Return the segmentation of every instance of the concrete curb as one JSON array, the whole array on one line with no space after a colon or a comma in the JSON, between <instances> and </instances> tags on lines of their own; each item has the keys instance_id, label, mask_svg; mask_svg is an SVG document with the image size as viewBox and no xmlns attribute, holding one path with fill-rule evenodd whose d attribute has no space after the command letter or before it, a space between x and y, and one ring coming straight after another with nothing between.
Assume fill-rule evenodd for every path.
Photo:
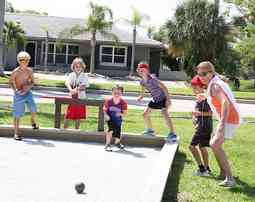
<instances>
[{"instance_id":1,"label":"concrete curb","mask_svg":"<svg viewBox=\"0 0 255 202\"><path fill-rule=\"evenodd\" d=\"M30 127L21 126L20 131L20 135L25 138L45 139L54 140L64 141L77 142L95 142L105 144L105 133L103 132L88 132L70 129L66 130L67 129L44 128L40 128L39 130L34 130ZM151 147L163 147L163 146L165 142L164 138L160 137L151 137L139 135L129 134L123 134L122 137L123 143L126 145L134 146ZM0 137L13 137L14 131L13 126L9 125L1 125L0 128Z\"/></svg>"},{"instance_id":2,"label":"concrete curb","mask_svg":"<svg viewBox=\"0 0 255 202\"><path fill-rule=\"evenodd\" d=\"M65 88L59 87L48 87L38 86L34 86L33 89L35 90L39 90L56 91L63 92L67 92L69 91ZM111 95L111 91L107 90L97 90L89 89L88 88L87 93L100 94ZM190 100L195 100L195 98L194 96L176 95L171 95L172 100L173 99ZM237 103L246 104L255 104L255 100L249 99L237 99ZM138 97L139 95L139 93L135 92L125 92L126 97L127 96L131 96ZM5 84L0 84L0 88L9 88L9 85ZM145 97L150 97L149 93L147 93L146 92Z\"/></svg>"}]
</instances>

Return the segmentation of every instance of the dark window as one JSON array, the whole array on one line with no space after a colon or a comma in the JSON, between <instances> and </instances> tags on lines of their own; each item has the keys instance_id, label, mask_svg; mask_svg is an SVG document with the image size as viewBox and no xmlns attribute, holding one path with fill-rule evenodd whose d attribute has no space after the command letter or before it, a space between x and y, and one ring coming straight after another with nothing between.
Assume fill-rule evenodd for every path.
<instances>
[{"instance_id":1,"label":"dark window","mask_svg":"<svg viewBox=\"0 0 255 202\"><path fill-rule=\"evenodd\" d=\"M105 55L103 56L102 57L102 62L108 63L112 63L112 56L109 56Z\"/></svg>"},{"instance_id":2,"label":"dark window","mask_svg":"<svg viewBox=\"0 0 255 202\"><path fill-rule=\"evenodd\" d=\"M68 58L68 64L71 64L73 60L77 57L79 56L69 55Z\"/></svg>"},{"instance_id":3,"label":"dark window","mask_svg":"<svg viewBox=\"0 0 255 202\"><path fill-rule=\"evenodd\" d=\"M57 63L64 64L66 63L66 55L56 55L55 61L56 65Z\"/></svg>"},{"instance_id":4,"label":"dark window","mask_svg":"<svg viewBox=\"0 0 255 202\"><path fill-rule=\"evenodd\" d=\"M56 54L66 54L66 45L57 45L56 48Z\"/></svg>"},{"instance_id":5,"label":"dark window","mask_svg":"<svg viewBox=\"0 0 255 202\"><path fill-rule=\"evenodd\" d=\"M125 63L125 57L121 56L115 56L114 59L114 63Z\"/></svg>"},{"instance_id":6,"label":"dark window","mask_svg":"<svg viewBox=\"0 0 255 202\"><path fill-rule=\"evenodd\" d=\"M79 46L69 45L68 54L71 55L78 55L79 53Z\"/></svg>"},{"instance_id":7,"label":"dark window","mask_svg":"<svg viewBox=\"0 0 255 202\"><path fill-rule=\"evenodd\" d=\"M47 61L48 64L54 64L54 55L52 54L48 54Z\"/></svg>"},{"instance_id":8,"label":"dark window","mask_svg":"<svg viewBox=\"0 0 255 202\"><path fill-rule=\"evenodd\" d=\"M125 56L125 48L115 48L114 53L116 55L121 55Z\"/></svg>"},{"instance_id":9,"label":"dark window","mask_svg":"<svg viewBox=\"0 0 255 202\"><path fill-rule=\"evenodd\" d=\"M113 48L111 47L103 47L102 50L102 54L107 54L112 55L113 51Z\"/></svg>"}]
</instances>

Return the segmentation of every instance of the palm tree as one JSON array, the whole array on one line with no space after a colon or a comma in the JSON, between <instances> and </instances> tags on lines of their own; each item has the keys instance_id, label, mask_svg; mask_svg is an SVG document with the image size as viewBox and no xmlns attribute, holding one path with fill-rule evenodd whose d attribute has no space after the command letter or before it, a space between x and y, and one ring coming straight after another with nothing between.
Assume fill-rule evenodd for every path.
<instances>
[{"instance_id":1,"label":"palm tree","mask_svg":"<svg viewBox=\"0 0 255 202\"><path fill-rule=\"evenodd\" d=\"M88 32L91 34L91 48L90 69L90 73L94 73L95 67L95 56L96 38L96 34L99 33L109 38L115 40L113 41L118 42L118 40L117 36L109 31L112 29L113 21L113 14L110 8L109 8L105 6L101 6L92 2L89 2L90 12L90 13L87 19L85 26L76 25L73 27L65 29L60 33L59 38L60 40L68 37L72 37L78 35Z\"/></svg>"},{"instance_id":2,"label":"palm tree","mask_svg":"<svg viewBox=\"0 0 255 202\"><path fill-rule=\"evenodd\" d=\"M4 75L3 60L3 34L2 36L4 24L5 7L5 0L0 0L0 76L3 76Z\"/></svg>"},{"instance_id":3,"label":"palm tree","mask_svg":"<svg viewBox=\"0 0 255 202\"><path fill-rule=\"evenodd\" d=\"M130 72L129 76L132 76L134 73L135 54L136 40L137 32L137 28L142 26L142 22L146 20L149 20L149 16L144 14L140 13L138 9L134 8L132 8L132 14L131 19L125 19L125 21L133 27L133 37L132 50L132 54L131 63Z\"/></svg>"},{"instance_id":4,"label":"palm tree","mask_svg":"<svg viewBox=\"0 0 255 202\"><path fill-rule=\"evenodd\" d=\"M7 55L9 49L14 47L18 44L20 44L22 46L24 46L25 42L25 33L24 31L19 24L17 24L14 22L10 21L6 21L4 24L3 33L3 42L5 46L5 55Z\"/></svg>"},{"instance_id":5,"label":"palm tree","mask_svg":"<svg viewBox=\"0 0 255 202\"><path fill-rule=\"evenodd\" d=\"M189 0L178 6L175 12L175 18L167 22L166 26L168 30L169 43L170 51L173 55L182 57L186 56L185 61L188 62L190 67L195 65L204 60L209 60L218 65L220 61L219 58L227 49L228 45L228 41L233 40L234 36L233 27L226 23L224 17L219 14L219 1L215 0L215 3L212 3L206 0ZM188 68L188 73L190 73L194 70Z\"/></svg>"},{"instance_id":6,"label":"palm tree","mask_svg":"<svg viewBox=\"0 0 255 202\"><path fill-rule=\"evenodd\" d=\"M47 70L48 56L48 49L49 35L49 31L47 27L42 27L42 29L45 33L45 45L44 60L44 68L45 72Z\"/></svg>"}]
</instances>

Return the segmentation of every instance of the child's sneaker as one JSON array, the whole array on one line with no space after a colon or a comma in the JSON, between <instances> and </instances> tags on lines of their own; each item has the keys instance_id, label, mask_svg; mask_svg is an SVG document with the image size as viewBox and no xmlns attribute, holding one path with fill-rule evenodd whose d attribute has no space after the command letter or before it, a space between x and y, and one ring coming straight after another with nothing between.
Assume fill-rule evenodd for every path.
<instances>
[{"instance_id":1,"label":"child's sneaker","mask_svg":"<svg viewBox=\"0 0 255 202\"><path fill-rule=\"evenodd\" d=\"M200 177L205 176L209 176L209 173L208 173L206 168L202 165L199 165L198 168L197 172L193 175L198 176L202 176Z\"/></svg>"},{"instance_id":2,"label":"child's sneaker","mask_svg":"<svg viewBox=\"0 0 255 202\"><path fill-rule=\"evenodd\" d=\"M122 144L120 143L116 144L115 145L115 146L122 150L126 147Z\"/></svg>"},{"instance_id":3,"label":"child's sneaker","mask_svg":"<svg viewBox=\"0 0 255 202\"><path fill-rule=\"evenodd\" d=\"M236 186L236 181L233 179L226 179L220 183L219 182L219 186L229 187L232 188Z\"/></svg>"},{"instance_id":4,"label":"child's sneaker","mask_svg":"<svg viewBox=\"0 0 255 202\"><path fill-rule=\"evenodd\" d=\"M146 130L141 133L144 135L151 136L155 136L154 131L153 129L147 128Z\"/></svg>"},{"instance_id":5,"label":"child's sneaker","mask_svg":"<svg viewBox=\"0 0 255 202\"><path fill-rule=\"evenodd\" d=\"M206 172L208 171L202 171L199 169L193 174L196 176L205 177L210 175Z\"/></svg>"},{"instance_id":6,"label":"child's sneaker","mask_svg":"<svg viewBox=\"0 0 255 202\"><path fill-rule=\"evenodd\" d=\"M21 141L22 139L22 137L16 134L15 134L13 138L15 139L13 140Z\"/></svg>"},{"instance_id":7,"label":"child's sneaker","mask_svg":"<svg viewBox=\"0 0 255 202\"><path fill-rule=\"evenodd\" d=\"M39 128L39 127L35 122L34 124L33 122L32 127L34 130L38 130Z\"/></svg>"},{"instance_id":8,"label":"child's sneaker","mask_svg":"<svg viewBox=\"0 0 255 202\"><path fill-rule=\"evenodd\" d=\"M170 132L166 138L166 141L171 142L177 142L177 135L175 133L171 132Z\"/></svg>"},{"instance_id":9,"label":"child's sneaker","mask_svg":"<svg viewBox=\"0 0 255 202\"><path fill-rule=\"evenodd\" d=\"M107 144L105 147L105 151L110 152L112 152L112 149L110 144Z\"/></svg>"},{"instance_id":10,"label":"child's sneaker","mask_svg":"<svg viewBox=\"0 0 255 202\"><path fill-rule=\"evenodd\" d=\"M209 166L206 167L206 172L210 175L212 175L212 172Z\"/></svg>"}]
</instances>

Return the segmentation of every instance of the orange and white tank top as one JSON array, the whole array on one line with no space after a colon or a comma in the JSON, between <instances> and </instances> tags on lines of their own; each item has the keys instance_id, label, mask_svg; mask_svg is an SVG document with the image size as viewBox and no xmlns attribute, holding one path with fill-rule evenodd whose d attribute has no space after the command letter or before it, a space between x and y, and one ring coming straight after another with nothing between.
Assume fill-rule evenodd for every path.
<instances>
[{"instance_id":1,"label":"orange and white tank top","mask_svg":"<svg viewBox=\"0 0 255 202\"><path fill-rule=\"evenodd\" d=\"M242 122L242 118L237 104L233 94L228 84L223 81L216 75L215 75L209 83L207 91L207 101L211 108L214 113L215 115L216 113L217 118L220 119L222 115L221 116L222 110L222 105L215 96L212 96L210 92L211 92L211 88L212 84L218 84L223 90L226 95L229 99L231 103L230 102L230 106L229 113L227 119L227 123L231 124L240 125Z\"/></svg>"}]
</instances>

